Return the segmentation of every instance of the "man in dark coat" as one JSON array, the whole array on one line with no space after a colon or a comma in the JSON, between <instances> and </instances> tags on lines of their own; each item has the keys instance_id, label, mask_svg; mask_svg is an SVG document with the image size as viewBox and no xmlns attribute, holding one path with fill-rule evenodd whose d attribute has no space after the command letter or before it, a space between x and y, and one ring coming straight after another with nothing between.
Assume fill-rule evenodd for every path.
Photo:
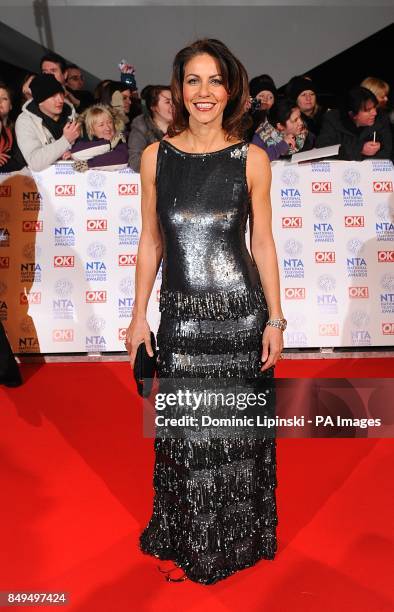
<instances>
[{"instance_id":1,"label":"man in dark coat","mask_svg":"<svg viewBox=\"0 0 394 612\"><path fill-rule=\"evenodd\" d=\"M347 103L344 110L333 110L326 113L321 130L316 143L317 148L340 144L338 159L360 161L371 158L390 159L392 148L392 141L390 127L387 115L377 109L378 101L373 93L364 87L357 87L350 91L347 98Z\"/></svg>"}]
</instances>

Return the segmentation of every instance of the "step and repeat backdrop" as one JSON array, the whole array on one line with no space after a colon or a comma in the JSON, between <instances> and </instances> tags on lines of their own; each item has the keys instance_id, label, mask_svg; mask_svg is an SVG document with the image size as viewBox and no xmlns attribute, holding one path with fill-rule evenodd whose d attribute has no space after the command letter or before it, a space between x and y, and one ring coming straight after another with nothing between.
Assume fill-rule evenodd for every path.
<instances>
[{"instance_id":1,"label":"step and repeat backdrop","mask_svg":"<svg viewBox=\"0 0 394 612\"><path fill-rule=\"evenodd\" d=\"M59 163L40 173L23 172L0 176L0 315L15 353L95 353L124 350L125 330L129 323L134 299L134 278L140 229L140 177L128 169L117 172L91 171L76 174L69 163ZM296 164L275 163L272 167L273 179L271 192L274 230L280 270L283 308L289 323L284 342L287 347L383 346L394 344L394 172L392 162L373 160L362 162L327 162ZM159 270L149 305L148 317L153 331L157 329L159 318L158 304L161 278Z\"/></svg>"}]
</instances>

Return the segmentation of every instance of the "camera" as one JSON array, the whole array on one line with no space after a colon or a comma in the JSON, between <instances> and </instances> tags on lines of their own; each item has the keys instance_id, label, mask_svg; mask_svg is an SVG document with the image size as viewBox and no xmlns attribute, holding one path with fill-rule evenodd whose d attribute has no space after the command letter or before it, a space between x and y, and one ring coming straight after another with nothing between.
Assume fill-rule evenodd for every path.
<instances>
[{"instance_id":1,"label":"camera","mask_svg":"<svg viewBox=\"0 0 394 612\"><path fill-rule=\"evenodd\" d=\"M261 109L261 100L255 97L255 98L252 99L251 104L250 110L252 113L256 112Z\"/></svg>"}]
</instances>

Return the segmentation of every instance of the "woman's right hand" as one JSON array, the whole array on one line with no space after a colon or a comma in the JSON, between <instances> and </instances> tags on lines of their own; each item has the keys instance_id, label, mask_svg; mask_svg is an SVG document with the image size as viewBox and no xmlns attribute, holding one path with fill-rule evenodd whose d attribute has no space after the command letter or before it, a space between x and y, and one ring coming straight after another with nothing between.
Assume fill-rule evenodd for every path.
<instances>
[{"instance_id":1,"label":"woman's right hand","mask_svg":"<svg viewBox=\"0 0 394 612\"><path fill-rule=\"evenodd\" d=\"M137 350L140 345L143 341L149 356L153 356L153 351L150 338L150 329L146 319L134 317L126 331L126 339L125 343L126 349L129 354L131 366L133 369Z\"/></svg>"}]
</instances>

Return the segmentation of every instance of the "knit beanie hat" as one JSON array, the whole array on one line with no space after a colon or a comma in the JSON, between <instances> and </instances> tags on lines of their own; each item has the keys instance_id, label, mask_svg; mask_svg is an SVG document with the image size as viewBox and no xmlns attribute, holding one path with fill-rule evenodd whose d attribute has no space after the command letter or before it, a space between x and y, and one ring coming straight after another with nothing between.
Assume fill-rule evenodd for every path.
<instances>
[{"instance_id":1,"label":"knit beanie hat","mask_svg":"<svg viewBox=\"0 0 394 612\"><path fill-rule=\"evenodd\" d=\"M308 90L313 91L316 95L316 87L310 79L304 77L298 76L290 80L286 89L287 96L292 100L296 101L299 95L303 92Z\"/></svg>"},{"instance_id":2,"label":"knit beanie hat","mask_svg":"<svg viewBox=\"0 0 394 612\"><path fill-rule=\"evenodd\" d=\"M249 89L251 97L255 98L259 92L264 91L270 91L275 98L277 94L277 90L273 80L267 75L262 75L254 78L250 81L249 85Z\"/></svg>"},{"instance_id":3,"label":"knit beanie hat","mask_svg":"<svg viewBox=\"0 0 394 612\"><path fill-rule=\"evenodd\" d=\"M35 77L31 83L30 87L34 101L38 104L44 101L50 97L58 93L64 93L64 89L63 87L52 74L43 74Z\"/></svg>"}]
</instances>

